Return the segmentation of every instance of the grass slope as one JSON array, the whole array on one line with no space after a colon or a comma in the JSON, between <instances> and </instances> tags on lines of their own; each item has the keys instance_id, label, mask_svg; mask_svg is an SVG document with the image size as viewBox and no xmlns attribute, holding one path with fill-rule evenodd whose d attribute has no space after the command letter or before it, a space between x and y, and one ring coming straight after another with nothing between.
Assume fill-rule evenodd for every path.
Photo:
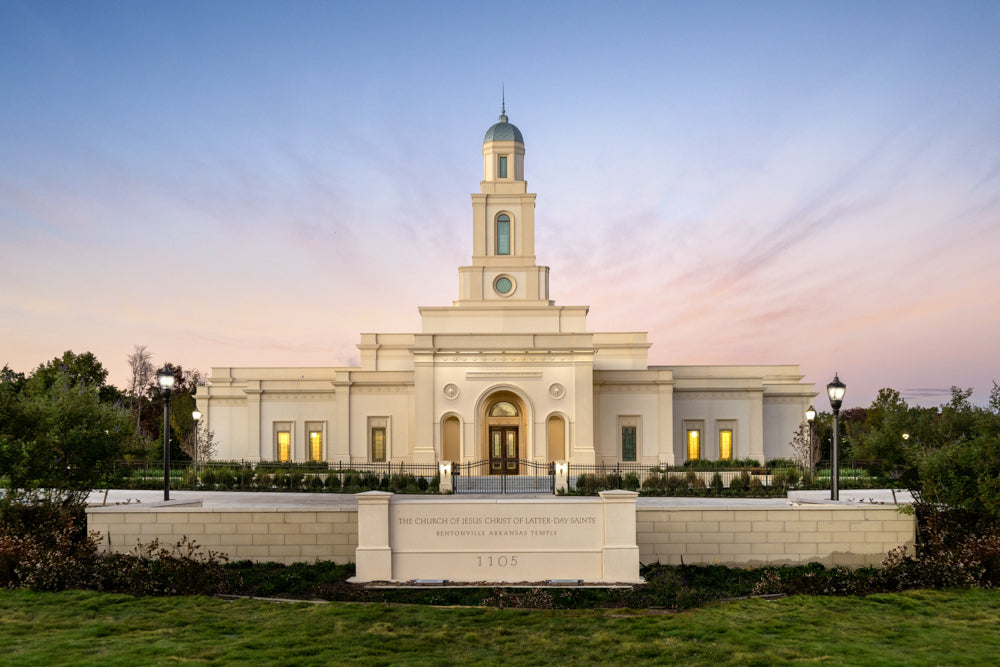
<instances>
[{"instance_id":1,"label":"grass slope","mask_svg":"<svg viewBox=\"0 0 1000 667\"><path fill-rule=\"evenodd\" d=\"M0 590L0 665L124 665L191 664L236 665L423 664L625 664L629 663L738 664L776 664L802 661L865 665L994 664L1000 651L1000 591L967 591L922 591L854 597L797 597L768 601L758 599L719 604L674 614L621 610L582 611L578 610L536 611L340 603L322 604L283 604L249 600L229 601L200 597L142 598L77 591L51 594Z\"/></svg>"}]
</instances>

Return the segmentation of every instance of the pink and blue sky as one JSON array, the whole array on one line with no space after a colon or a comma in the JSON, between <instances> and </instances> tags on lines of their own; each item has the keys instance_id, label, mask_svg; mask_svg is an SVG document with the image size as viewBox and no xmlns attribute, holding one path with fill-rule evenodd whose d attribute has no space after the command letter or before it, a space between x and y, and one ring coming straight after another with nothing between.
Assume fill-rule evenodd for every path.
<instances>
[{"instance_id":1,"label":"pink and blue sky","mask_svg":"<svg viewBox=\"0 0 1000 667\"><path fill-rule=\"evenodd\" d=\"M482 135L499 113L501 84L506 86L507 114L525 135L528 191L537 192L536 251L539 263L551 266L551 296L562 305L590 305L589 329L649 331L651 364L796 363L820 392L836 371L848 386L845 405L867 405L881 386L895 387L908 401L932 406L948 399L950 385L975 388L974 401L984 403L1000 364L1000 2L759 2L489 3L5 0L0 6L0 361L24 372L68 349L94 352L123 386L132 345L146 344L156 358L203 370L228 365L345 365L357 362L359 333L419 330L418 306L449 305L458 295L457 269L471 257L471 192L479 191Z\"/></svg>"}]
</instances>

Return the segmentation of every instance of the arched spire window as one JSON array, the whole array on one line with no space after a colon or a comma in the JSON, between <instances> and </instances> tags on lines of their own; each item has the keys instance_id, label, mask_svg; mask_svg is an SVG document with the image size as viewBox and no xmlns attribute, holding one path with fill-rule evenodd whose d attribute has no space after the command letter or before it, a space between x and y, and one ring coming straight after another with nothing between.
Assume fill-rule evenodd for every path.
<instances>
[{"instance_id":1,"label":"arched spire window","mask_svg":"<svg viewBox=\"0 0 1000 667\"><path fill-rule=\"evenodd\" d=\"M496 220L496 255L511 255L511 240L510 219L507 214L500 214Z\"/></svg>"}]
</instances>

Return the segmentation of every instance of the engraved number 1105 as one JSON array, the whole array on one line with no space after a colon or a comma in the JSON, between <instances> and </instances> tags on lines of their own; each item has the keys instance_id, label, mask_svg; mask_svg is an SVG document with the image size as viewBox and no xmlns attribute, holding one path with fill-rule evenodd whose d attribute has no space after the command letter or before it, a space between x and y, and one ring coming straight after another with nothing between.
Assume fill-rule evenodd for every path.
<instances>
[{"instance_id":1,"label":"engraved number 1105","mask_svg":"<svg viewBox=\"0 0 1000 667\"><path fill-rule=\"evenodd\" d=\"M510 556L503 555L497 556L477 556L477 566L480 567L516 567L518 564L518 558L516 555Z\"/></svg>"}]
</instances>

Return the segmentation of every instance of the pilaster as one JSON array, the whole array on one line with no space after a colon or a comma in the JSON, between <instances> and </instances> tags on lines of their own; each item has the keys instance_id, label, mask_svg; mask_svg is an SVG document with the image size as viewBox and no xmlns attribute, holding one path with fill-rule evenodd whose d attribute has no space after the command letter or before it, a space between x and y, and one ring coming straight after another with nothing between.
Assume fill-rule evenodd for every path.
<instances>
[{"instance_id":1,"label":"pilaster","mask_svg":"<svg viewBox=\"0 0 1000 667\"><path fill-rule=\"evenodd\" d=\"M260 416L261 408L261 382L257 380L249 380L247 388L243 390L247 397L247 425L248 451L256 452L260 460L270 460L274 457L270 445L270 438L268 438L266 450L261 435L263 427Z\"/></svg>"}]
</instances>

